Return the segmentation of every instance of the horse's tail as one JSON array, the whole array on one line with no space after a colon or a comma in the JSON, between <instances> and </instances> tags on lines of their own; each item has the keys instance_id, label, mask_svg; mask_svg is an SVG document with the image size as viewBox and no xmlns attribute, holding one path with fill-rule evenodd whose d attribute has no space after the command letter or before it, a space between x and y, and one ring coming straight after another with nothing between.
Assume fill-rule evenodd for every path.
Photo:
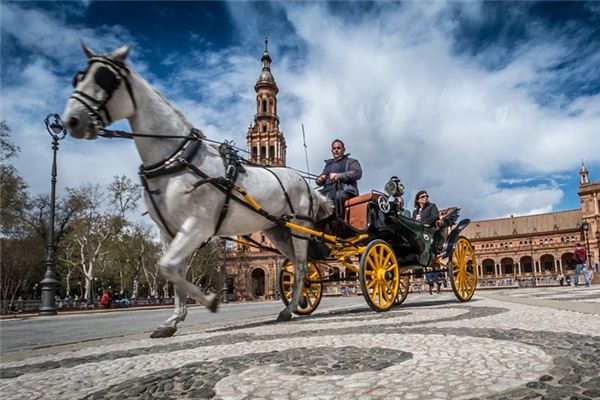
<instances>
[{"instance_id":1,"label":"horse's tail","mask_svg":"<svg viewBox=\"0 0 600 400\"><path fill-rule=\"evenodd\" d=\"M313 198L315 199L316 209L316 221L322 220L330 216L334 212L334 207L333 200L323 195L315 190L312 190L313 194Z\"/></svg>"}]
</instances>

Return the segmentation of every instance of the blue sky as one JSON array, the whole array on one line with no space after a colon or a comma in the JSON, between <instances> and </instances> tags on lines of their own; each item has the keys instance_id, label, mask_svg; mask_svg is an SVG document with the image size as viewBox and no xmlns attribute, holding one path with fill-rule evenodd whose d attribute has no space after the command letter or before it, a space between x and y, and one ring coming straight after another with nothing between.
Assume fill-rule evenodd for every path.
<instances>
[{"instance_id":1,"label":"blue sky","mask_svg":"<svg viewBox=\"0 0 600 400\"><path fill-rule=\"evenodd\" d=\"M381 188L390 175L400 175L407 188L407 204L418 190L426 188L438 206L461 205L464 215L476 219L578 208L578 171L583 158L594 181L600 179L600 6L598 2L242 2L1 2L1 118L7 121L22 152L14 162L34 193L49 192L50 140L44 133L43 118L52 111L61 113L70 94L72 74L86 66L78 42L81 37L95 52L108 53L127 42L134 44L129 63L213 140L232 139L242 148L255 111L254 84L260 72L264 36L268 34L273 73L280 89L278 111L288 146L288 164L305 170L301 123L306 129L311 172L321 169L332 139L342 137L349 152L360 160L365 173L359 185L362 191ZM59 156L59 190L88 182L106 184L115 175L126 174L135 178L139 159L132 144L125 141L79 141L69 138L62 141ZM122 121L117 128L128 129Z\"/></svg>"}]
</instances>

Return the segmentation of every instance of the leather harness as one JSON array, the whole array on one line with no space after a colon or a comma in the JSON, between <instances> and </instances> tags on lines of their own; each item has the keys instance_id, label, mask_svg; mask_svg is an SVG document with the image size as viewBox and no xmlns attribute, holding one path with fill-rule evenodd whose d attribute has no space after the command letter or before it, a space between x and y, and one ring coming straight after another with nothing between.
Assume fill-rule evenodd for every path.
<instances>
[{"instance_id":1,"label":"leather harness","mask_svg":"<svg viewBox=\"0 0 600 400\"><path fill-rule=\"evenodd\" d=\"M149 186L149 180L159 177L176 173L184 170L188 170L201 178L187 189L186 193L190 193L203 184L209 183L226 195L212 236L216 236L226 217L231 199L280 226L292 219L301 219L316 222L312 214L314 201L308 183L304 180L310 199L309 216L296 215L290 197L281 180L271 169L255 164L251 165L264 168L272 174L280 185L290 209L290 214L279 217L275 217L261 208L257 210L246 201L233 194L234 190L244 196L248 195L243 189L235 185L238 175L245 172L242 163L251 164L239 156L232 142L226 141L220 145L219 152L223 160L226 172L224 177L210 177L194 165L192 161L205 141L209 141L198 128L191 128L190 135L186 136L174 136L136 133L105 129L104 127L112 122L110 114L107 108L107 104L118 87L124 81L135 111L136 103L128 76L130 72L126 65L108 57L96 56L89 59L87 70L76 73L73 80L74 87L86 77L91 65L95 63L104 64L94 72L95 83L107 93L105 99L99 100L79 90L75 90L71 98L81 103L89 112L98 135L107 138L121 138L132 139L136 137L159 138L181 138L185 140L171 155L164 160L149 166L140 165L139 172L141 182L164 229L173 239L175 235L169 227L157 204L155 197L161 194L159 189L151 190ZM290 232L291 236L303 238Z\"/></svg>"}]
</instances>

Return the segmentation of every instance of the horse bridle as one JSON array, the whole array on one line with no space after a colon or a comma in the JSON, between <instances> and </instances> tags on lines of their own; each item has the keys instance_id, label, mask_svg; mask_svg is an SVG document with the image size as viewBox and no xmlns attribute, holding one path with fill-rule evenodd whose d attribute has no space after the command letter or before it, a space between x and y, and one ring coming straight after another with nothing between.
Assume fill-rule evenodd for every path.
<instances>
[{"instance_id":1,"label":"horse bridle","mask_svg":"<svg viewBox=\"0 0 600 400\"><path fill-rule=\"evenodd\" d=\"M130 72L126 65L106 57L96 56L89 59L87 68L83 71L79 71L74 75L72 83L74 87L86 77L92 64L97 63L105 64L95 71L94 76L94 81L106 94L105 99L97 99L79 90L75 90L70 98L80 102L88 111L93 120L93 125L96 126L104 127L113 122L107 107L108 103L119 86L124 82L134 107L136 110L136 103L128 77ZM104 117L101 113L104 113Z\"/></svg>"}]
</instances>

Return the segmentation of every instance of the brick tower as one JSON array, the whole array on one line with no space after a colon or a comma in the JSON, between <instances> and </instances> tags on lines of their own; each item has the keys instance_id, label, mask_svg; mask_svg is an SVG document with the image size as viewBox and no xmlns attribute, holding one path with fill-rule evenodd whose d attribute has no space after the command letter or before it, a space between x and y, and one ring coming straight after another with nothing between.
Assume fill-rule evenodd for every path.
<instances>
[{"instance_id":1,"label":"brick tower","mask_svg":"<svg viewBox=\"0 0 600 400\"><path fill-rule=\"evenodd\" d=\"M263 67L260 75L254 87L256 94L256 112L253 123L249 128L247 134L247 141L248 149L251 154L250 161L258 164L274 166L284 166L286 162L286 144L282 133L279 128L279 118L277 114L277 94L279 89L271 72L270 64L272 60L268 52L268 38L265 38L265 50L262 56Z\"/></svg>"}]
</instances>

